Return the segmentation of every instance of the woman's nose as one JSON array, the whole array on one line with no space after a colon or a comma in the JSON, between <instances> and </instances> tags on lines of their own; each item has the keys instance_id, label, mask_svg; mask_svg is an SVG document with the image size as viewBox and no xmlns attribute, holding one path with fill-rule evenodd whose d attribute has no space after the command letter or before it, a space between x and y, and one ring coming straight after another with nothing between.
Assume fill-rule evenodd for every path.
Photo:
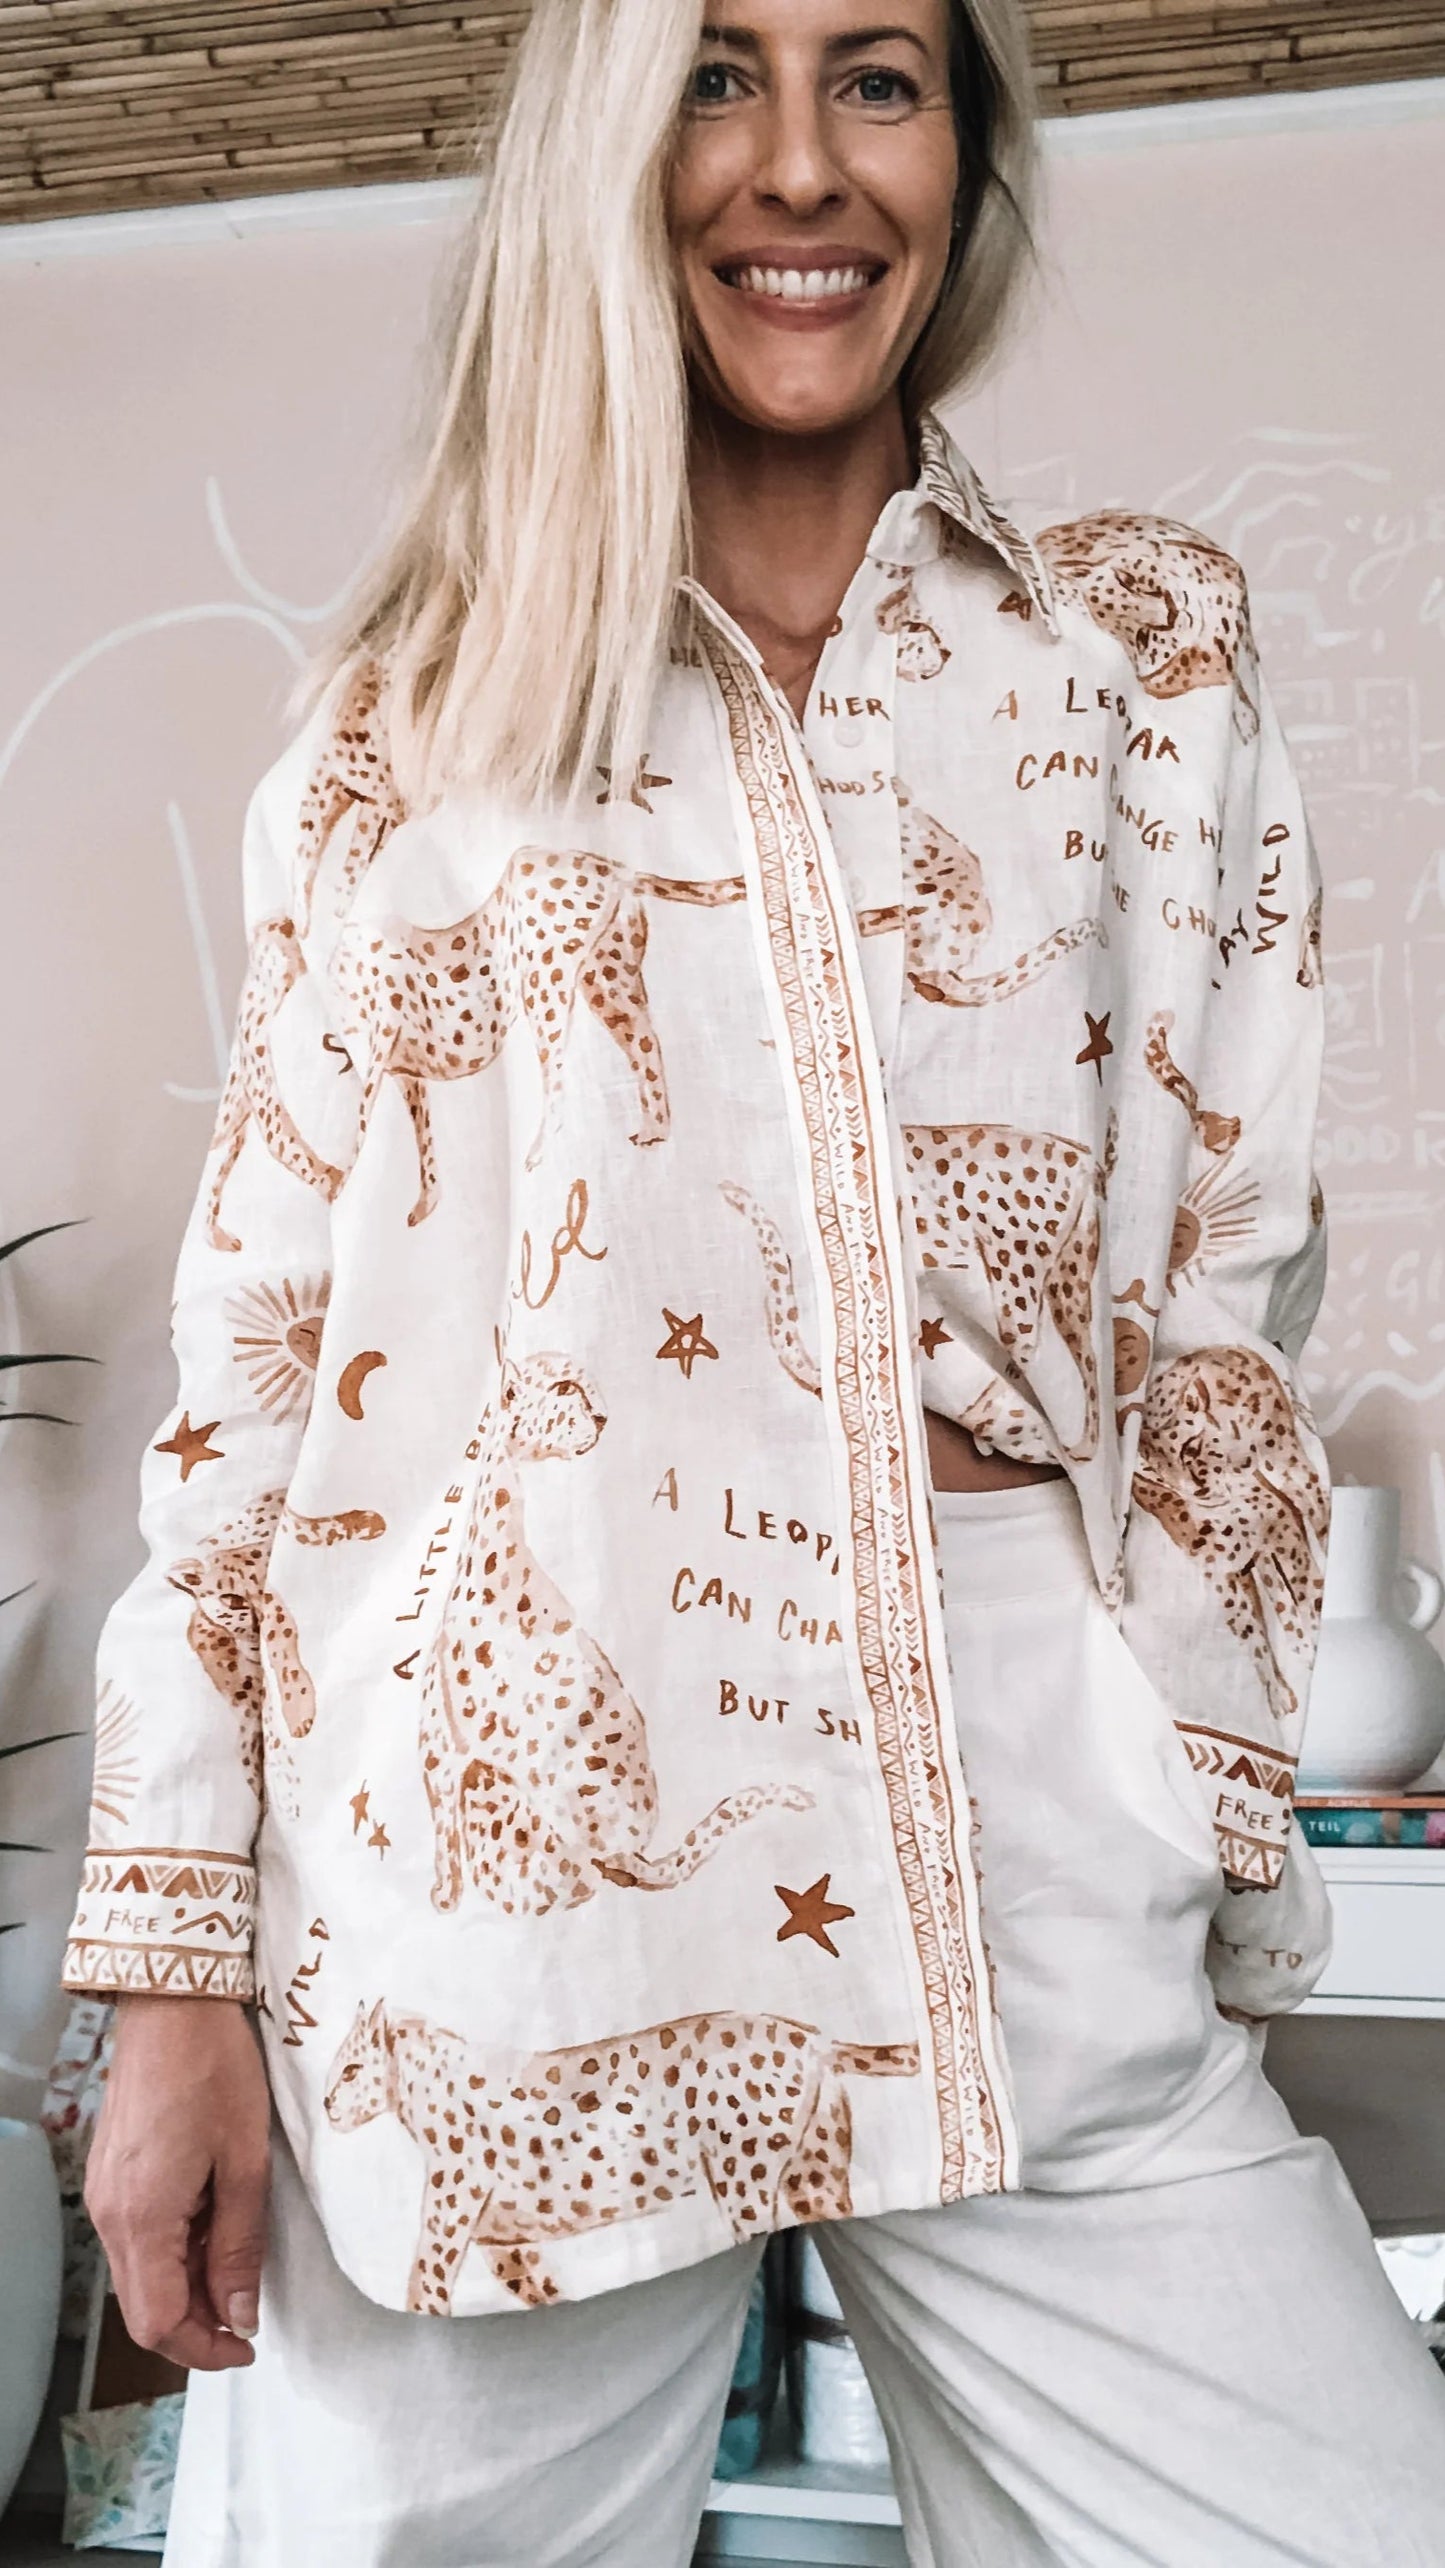
<instances>
[{"instance_id":1,"label":"woman's nose","mask_svg":"<svg viewBox=\"0 0 1445 2568\"><path fill-rule=\"evenodd\" d=\"M764 126L764 144L755 178L758 197L803 219L840 202L846 193L846 181L831 146L824 111L811 82L803 89L785 91L776 99Z\"/></svg>"}]
</instances>

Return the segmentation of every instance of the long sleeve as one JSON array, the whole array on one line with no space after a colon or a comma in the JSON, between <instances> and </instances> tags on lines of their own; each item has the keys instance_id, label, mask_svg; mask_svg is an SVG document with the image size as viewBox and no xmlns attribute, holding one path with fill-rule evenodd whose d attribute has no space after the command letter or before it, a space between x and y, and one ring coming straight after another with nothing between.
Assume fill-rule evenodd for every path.
<instances>
[{"instance_id":1,"label":"long sleeve","mask_svg":"<svg viewBox=\"0 0 1445 2568\"><path fill-rule=\"evenodd\" d=\"M1193 1024L1175 1023L1168 1038L1190 1124L1186 1170L1150 1356L1125 1538L1121 1630L1174 1715L1214 1816L1225 1879L1209 1959L1221 2004L1247 2016L1298 2004L1329 1954L1328 1900L1311 1854L1291 1825L1293 1779L1318 1635L1329 1512L1329 1466L1297 1368L1322 1297L1326 1258L1325 1210L1313 1160L1325 1030L1319 867L1292 764L1266 683L1258 682L1258 718L1235 744L1219 821L1215 961Z\"/></svg>"},{"instance_id":2,"label":"long sleeve","mask_svg":"<svg viewBox=\"0 0 1445 2568\"><path fill-rule=\"evenodd\" d=\"M87 1853L61 1972L65 1987L252 1997L253 1843L274 1758L287 1750L268 1650L267 1564L309 1410L330 1283L331 1209L355 1126L355 1075L326 1023L324 986L307 966L295 923L298 864L326 708L324 700L251 795L243 831L242 872L247 958L223 1096L175 1267L171 1328L178 1392L141 1457L139 1526L147 1558L106 1616L96 1649L97 1735Z\"/></svg>"}]
</instances>

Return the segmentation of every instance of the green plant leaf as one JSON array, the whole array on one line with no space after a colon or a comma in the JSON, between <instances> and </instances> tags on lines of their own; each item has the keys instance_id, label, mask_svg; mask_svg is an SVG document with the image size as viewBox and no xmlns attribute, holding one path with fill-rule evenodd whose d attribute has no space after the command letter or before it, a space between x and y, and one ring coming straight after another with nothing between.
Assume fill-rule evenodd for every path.
<instances>
[{"instance_id":1,"label":"green plant leaf","mask_svg":"<svg viewBox=\"0 0 1445 2568\"><path fill-rule=\"evenodd\" d=\"M33 1749L61 1741L86 1735L82 1730L73 1730L65 1732L46 1734L34 1739L0 1747L0 1761L28 1752Z\"/></svg>"},{"instance_id":2,"label":"green plant leaf","mask_svg":"<svg viewBox=\"0 0 1445 2568\"><path fill-rule=\"evenodd\" d=\"M0 1853L25 1852L40 1854L53 1853L55 1849L22 1841L12 1841L0 1840Z\"/></svg>"},{"instance_id":3,"label":"green plant leaf","mask_svg":"<svg viewBox=\"0 0 1445 2568\"><path fill-rule=\"evenodd\" d=\"M88 1220L92 1217L75 1217L69 1220L45 1225L0 1244L0 1261L28 1245L31 1241Z\"/></svg>"},{"instance_id":4,"label":"green plant leaf","mask_svg":"<svg viewBox=\"0 0 1445 2568\"><path fill-rule=\"evenodd\" d=\"M98 1363L102 1360L89 1355L58 1353L33 1354L25 1353L0 1352L0 1372L24 1366L72 1361Z\"/></svg>"}]
</instances>

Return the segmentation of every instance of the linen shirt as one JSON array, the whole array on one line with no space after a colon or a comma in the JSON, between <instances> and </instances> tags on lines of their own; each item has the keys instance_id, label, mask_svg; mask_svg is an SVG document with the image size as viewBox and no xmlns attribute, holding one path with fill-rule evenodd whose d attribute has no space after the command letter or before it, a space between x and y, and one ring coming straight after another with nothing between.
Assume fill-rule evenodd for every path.
<instances>
[{"instance_id":1,"label":"linen shirt","mask_svg":"<svg viewBox=\"0 0 1445 2568\"><path fill-rule=\"evenodd\" d=\"M387 761L385 666L336 681L253 793L242 847L248 958L226 1088L175 1272L176 1397L140 1465L144 1563L101 1631L92 1836L63 1970L70 1989L188 1991L254 2001L276 2101L341 2265L378 2302L459 2314L590 2294L800 2220L915 2206L1017 2185L1018 2137L990 1984L941 1606L922 1412L941 1410L1000 1452L1060 1463L1077 1491L1099 1595L1178 1727L1218 1834L1223 1886L1207 1961L1224 2011L1259 2019L1303 1997L1328 1952L1327 1904L1290 1800L1321 1601L1329 1470L1296 1366L1324 1278L1324 1206L1311 1161L1323 1037L1319 872L1291 763L1255 656L1242 571L1201 532L1150 516L1002 511L931 416L917 482L886 503L819 662L801 725L730 617L687 582L645 757L554 815L457 787L427 812L402 807Z\"/></svg>"}]
</instances>

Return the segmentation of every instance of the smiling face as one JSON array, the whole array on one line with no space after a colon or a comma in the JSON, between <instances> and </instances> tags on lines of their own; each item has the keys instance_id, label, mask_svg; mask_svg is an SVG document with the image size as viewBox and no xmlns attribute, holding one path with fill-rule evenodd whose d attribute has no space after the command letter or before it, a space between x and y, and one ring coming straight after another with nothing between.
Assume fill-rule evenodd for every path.
<instances>
[{"instance_id":1,"label":"smiling face","mask_svg":"<svg viewBox=\"0 0 1445 2568\"><path fill-rule=\"evenodd\" d=\"M950 91L948 0L708 0L703 38L685 99L669 187L668 212L694 379L714 401L753 426L792 436L827 433L868 415L889 396L935 302L948 265L959 159Z\"/></svg>"}]
</instances>

